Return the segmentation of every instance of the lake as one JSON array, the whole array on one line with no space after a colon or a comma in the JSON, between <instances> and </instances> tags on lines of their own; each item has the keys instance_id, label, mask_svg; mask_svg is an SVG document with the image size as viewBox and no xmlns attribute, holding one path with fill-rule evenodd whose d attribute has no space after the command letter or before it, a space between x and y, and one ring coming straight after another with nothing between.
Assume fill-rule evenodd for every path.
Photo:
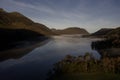
<instances>
[{"instance_id":1,"label":"lake","mask_svg":"<svg viewBox=\"0 0 120 80\"><path fill-rule=\"evenodd\" d=\"M48 75L46 74L53 68L53 64L54 64L64 58L68 54L76 56L80 55L84 55L87 51L88 52L92 53L95 58L98 59L100 58L100 54L96 51L91 49L91 42L100 39L92 38L82 38L78 35L64 35L60 36L54 36L48 41L42 42L42 45L38 45L35 47L33 48L32 46L29 52L25 51L24 51L24 55L23 53L20 54L19 52L23 51L21 50L28 50L26 49L22 49L14 51L13 50L14 54L11 55L11 54L4 55L4 57L0 62L0 80L44 80L46 79Z\"/></svg>"}]
</instances>

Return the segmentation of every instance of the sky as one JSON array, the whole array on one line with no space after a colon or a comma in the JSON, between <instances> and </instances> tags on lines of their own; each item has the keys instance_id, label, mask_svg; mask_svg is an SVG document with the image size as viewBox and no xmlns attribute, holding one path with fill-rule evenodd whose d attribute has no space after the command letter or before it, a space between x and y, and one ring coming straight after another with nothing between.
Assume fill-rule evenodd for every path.
<instances>
[{"instance_id":1,"label":"sky","mask_svg":"<svg viewBox=\"0 0 120 80\"><path fill-rule=\"evenodd\" d=\"M120 26L120 0L0 0L0 8L2 8L9 12L15 11L19 12L28 17L34 21L40 23L41 23L49 27L50 28L54 28L61 29L69 27L77 27L84 28L90 32L92 33L93 32L102 28L115 28Z\"/></svg>"}]
</instances>

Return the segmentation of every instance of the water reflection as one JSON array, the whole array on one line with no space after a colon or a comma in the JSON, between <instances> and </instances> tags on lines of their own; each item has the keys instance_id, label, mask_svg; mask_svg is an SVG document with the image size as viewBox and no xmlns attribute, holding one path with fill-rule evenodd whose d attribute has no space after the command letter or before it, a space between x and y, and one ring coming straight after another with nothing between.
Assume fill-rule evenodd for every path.
<instances>
[{"instance_id":1,"label":"water reflection","mask_svg":"<svg viewBox=\"0 0 120 80\"><path fill-rule=\"evenodd\" d=\"M36 48L33 50L28 54L24 53L27 55L18 58L19 59L9 59L11 58L15 58L17 57L11 57L15 55L15 53L9 58L8 58L9 60L4 61L0 63L0 79L5 80L45 80L47 78L47 74L49 70L53 68L53 64L59 61L64 58L67 54L74 55L74 56L83 55L87 52L93 53L93 56L96 58L100 58L100 56L98 52L94 50L91 49L91 42L97 39L83 38L78 37L80 36L54 36L46 45L46 43L41 46ZM18 53L20 51L19 49Z\"/></svg>"},{"instance_id":2,"label":"water reflection","mask_svg":"<svg viewBox=\"0 0 120 80\"><path fill-rule=\"evenodd\" d=\"M5 51L1 51L0 54L0 62L3 61L10 59L18 59L24 56L34 49L39 46L39 47L44 45L50 41L50 39L46 39L48 40L45 40L41 42L37 42L31 45L23 47L19 47L19 48L12 49Z\"/></svg>"}]
</instances>

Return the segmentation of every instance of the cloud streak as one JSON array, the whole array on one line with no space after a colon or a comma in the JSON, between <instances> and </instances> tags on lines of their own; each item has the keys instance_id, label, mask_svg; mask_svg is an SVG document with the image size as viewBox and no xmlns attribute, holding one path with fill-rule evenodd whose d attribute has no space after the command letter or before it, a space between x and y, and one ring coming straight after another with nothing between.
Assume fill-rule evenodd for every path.
<instances>
[{"instance_id":1,"label":"cloud streak","mask_svg":"<svg viewBox=\"0 0 120 80\"><path fill-rule=\"evenodd\" d=\"M63 28L71 26L76 26L88 29L91 32L95 31L95 29L98 29L104 27L108 27L120 25L119 20L120 22L120 15L119 17L120 11L120 1L118 0L28 0L1 0L0 7L4 8L9 11L18 11L22 13L26 16L27 16L33 20L44 24L48 26L49 27Z\"/></svg>"}]
</instances>

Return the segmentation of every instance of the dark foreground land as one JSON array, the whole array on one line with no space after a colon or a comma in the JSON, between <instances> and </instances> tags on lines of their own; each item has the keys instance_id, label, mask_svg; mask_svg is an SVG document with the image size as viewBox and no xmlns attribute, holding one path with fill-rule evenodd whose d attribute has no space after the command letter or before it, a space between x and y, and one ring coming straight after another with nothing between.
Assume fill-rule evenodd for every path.
<instances>
[{"instance_id":1,"label":"dark foreground land","mask_svg":"<svg viewBox=\"0 0 120 80\"><path fill-rule=\"evenodd\" d=\"M61 61L57 63L54 65L54 69L52 70L55 72L50 75L50 79L48 80L120 80L120 57L112 58L108 58L108 57L98 60L95 59L88 53L87 52L85 56L80 56L76 57L68 55Z\"/></svg>"},{"instance_id":2,"label":"dark foreground land","mask_svg":"<svg viewBox=\"0 0 120 80\"><path fill-rule=\"evenodd\" d=\"M93 73L86 73L76 74L72 73L74 74L65 74L61 76L59 76L53 77L55 78L50 80L120 80L120 75L119 74L115 75L117 74L107 74Z\"/></svg>"}]
</instances>

